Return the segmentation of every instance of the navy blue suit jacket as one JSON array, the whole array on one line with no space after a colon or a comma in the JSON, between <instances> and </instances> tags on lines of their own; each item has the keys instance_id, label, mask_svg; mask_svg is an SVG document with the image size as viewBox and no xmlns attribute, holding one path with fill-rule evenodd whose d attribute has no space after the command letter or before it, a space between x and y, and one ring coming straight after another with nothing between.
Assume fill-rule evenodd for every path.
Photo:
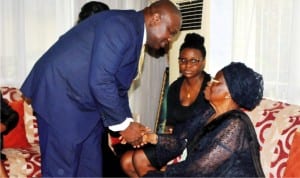
<instances>
[{"instance_id":1,"label":"navy blue suit jacket","mask_svg":"<svg viewBox=\"0 0 300 178\"><path fill-rule=\"evenodd\" d=\"M108 126L118 124L124 121L126 117L131 117L131 112L129 107L127 91L130 87L132 81L137 73L138 61L143 40L144 24L144 16L142 11L138 12L131 10L111 10L96 14L77 25L61 36L57 42L37 61L29 75L23 84L21 90L25 96L31 99L33 108L58 134L63 136L67 139L75 140L79 142L85 139L101 118L105 127Z\"/></svg>"}]
</instances>

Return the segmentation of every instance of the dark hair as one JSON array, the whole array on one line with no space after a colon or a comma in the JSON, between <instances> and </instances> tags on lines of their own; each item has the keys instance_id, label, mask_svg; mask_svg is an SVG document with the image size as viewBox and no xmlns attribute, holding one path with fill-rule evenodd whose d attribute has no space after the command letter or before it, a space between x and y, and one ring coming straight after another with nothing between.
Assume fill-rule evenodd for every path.
<instances>
[{"instance_id":1,"label":"dark hair","mask_svg":"<svg viewBox=\"0 0 300 178\"><path fill-rule=\"evenodd\" d=\"M183 49L188 48L193 48L201 51L202 54L204 59L205 59L206 55L206 49L204 45L204 41L205 41L204 37L196 33L188 33L185 37L184 42L181 46L180 49L180 53Z\"/></svg>"},{"instance_id":2,"label":"dark hair","mask_svg":"<svg viewBox=\"0 0 300 178\"><path fill-rule=\"evenodd\" d=\"M1 135L5 135L10 132L13 128L15 128L19 120L19 116L17 112L13 109L3 97L2 93L0 91L1 103L1 109L0 107L1 113L1 124L5 125L6 126L6 130L1 133Z\"/></svg>"},{"instance_id":3,"label":"dark hair","mask_svg":"<svg viewBox=\"0 0 300 178\"><path fill-rule=\"evenodd\" d=\"M90 16L94 14L102 11L109 10L109 6L104 3L96 1L91 1L83 5L79 14L77 23L79 23Z\"/></svg>"}]
</instances>

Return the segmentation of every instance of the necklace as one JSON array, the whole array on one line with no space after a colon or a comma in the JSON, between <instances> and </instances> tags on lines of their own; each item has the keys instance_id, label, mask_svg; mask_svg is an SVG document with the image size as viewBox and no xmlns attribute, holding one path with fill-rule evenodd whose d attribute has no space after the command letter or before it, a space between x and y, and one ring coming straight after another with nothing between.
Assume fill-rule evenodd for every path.
<instances>
[{"instance_id":1,"label":"necklace","mask_svg":"<svg viewBox=\"0 0 300 178\"><path fill-rule=\"evenodd\" d=\"M190 97L190 93L188 92L186 97L189 99Z\"/></svg>"},{"instance_id":2,"label":"necklace","mask_svg":"<svg viewBox=\"0 0 300 178\"><path fill-rule=\"evenodd\" d=\"M187 94L186 93L186 98L190 99L191 98L190 89L187 84L185 86Z\"/></svg>"},{"instance_id":3,"label":"necklace","mask_svg":"<svg viewBox=\"0 0 300 178\"><path fill-rule=\"evenodd\" d=\"M199 76L200 80L199 78L199 81L194 81L194 84L193 85L189 85L186 79L184 82L186 83L184 85L186 90L186 94L185 97L190 100L191 96L191 92L193 94L195 94L196 91L198 93L201 87L203 79L203 77ZM196 89L195 90L195 85L201 85Z\"/></svg>"}]
</instances>

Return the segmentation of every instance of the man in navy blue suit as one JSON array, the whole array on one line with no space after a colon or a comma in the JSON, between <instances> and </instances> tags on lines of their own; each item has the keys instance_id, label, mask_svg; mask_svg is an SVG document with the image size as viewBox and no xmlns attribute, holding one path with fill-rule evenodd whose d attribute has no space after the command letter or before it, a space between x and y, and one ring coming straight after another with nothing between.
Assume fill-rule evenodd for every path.
<instances>
[{"instance_id":1,"label":"man in navy blue suit","mask_svg":"<svg viewBox=\"0 0 300 178\"><path fill-rule=\"evenodd\" d=\"M112 131L119 133L125 141L135 146L142 145L142 135L148 130L145 126L133 121L128 99L128 90L137 73L140 51L144 44L156 49L165 48L181 28L181 14L174 4L168 0L160 0L138 12L131 10L115 10L105 11L94 15L75 26L63 35L36 63L21 88L24 96L30 99L38 120L38 126L42 159L42 176L47 177L83 177L102 176L102 163L101 140L105 126Z\"/></svg>"}]
</instances>

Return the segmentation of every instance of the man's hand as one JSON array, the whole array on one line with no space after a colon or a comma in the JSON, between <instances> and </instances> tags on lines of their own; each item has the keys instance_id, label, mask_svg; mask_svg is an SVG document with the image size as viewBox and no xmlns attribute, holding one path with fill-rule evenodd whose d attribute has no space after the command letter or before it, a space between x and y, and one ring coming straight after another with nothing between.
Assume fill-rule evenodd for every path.
<instances>
[{"instance_id":1,"label":"man's hand","mask_svg":"<svg viewBox=\"0 0 300 178\"><path fill-rule=\"evenodd\" d=\"M150 129L141 124L136 122L131 122L129 126L124 130L119 132L121 136L122 142L123 143L129 143L134 147L139 147L143 145L144 145L143 140L143 136L146 132L150 131L148 130Z\"/></svg>"}]
</instances>

